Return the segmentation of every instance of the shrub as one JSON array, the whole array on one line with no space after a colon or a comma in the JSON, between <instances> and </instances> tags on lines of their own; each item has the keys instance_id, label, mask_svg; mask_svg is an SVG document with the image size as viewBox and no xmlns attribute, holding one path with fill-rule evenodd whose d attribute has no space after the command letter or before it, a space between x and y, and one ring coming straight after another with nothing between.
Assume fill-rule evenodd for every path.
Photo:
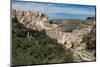
<instances>
[{"instance_id":1,"label":"shrub","mask_svg":"<svg viewBox=\"0 0 100 67\"><path fill-rule=\"evenodd\" d=\"M53 39L46 35L45 30L41 31L34 30L28 29L27 29L15 19L13 19L12 22L12 64L15 65L25 65L36 64L40 64L55 63L69 62L73 62L73 58L72 54L68 51L66 49L62 44L57 43L57 40ZM31 35L27 36L27 32L31 33L29 34Z\"/></svg>"}]
</instances>

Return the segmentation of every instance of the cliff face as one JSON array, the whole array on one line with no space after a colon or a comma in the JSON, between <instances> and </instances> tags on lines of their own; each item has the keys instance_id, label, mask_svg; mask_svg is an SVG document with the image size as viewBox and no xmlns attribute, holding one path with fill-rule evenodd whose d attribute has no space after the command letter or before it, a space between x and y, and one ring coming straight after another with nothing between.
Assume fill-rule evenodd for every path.
<instances>
[{"instance_id":1,"label":"cliff face","mask_svg":"<svg viewBox=\"0 0 100 67\"><path fill-rule=\"evenodd\" d=\"M92 30L93 26L89 26L81 29L80 30L76 29L71 32L72 33L67 32L63 32L58 24L52 24L48 23L49 21L48 22L48 17L43 14L40 12L25 11L22 11L12 10L12 18L17 18L19 22L23 24L26 28L30 28L31 29L40 31L45 30L47 35L51 37L52 38L57 39L58 43L60 43L64 45L68 48L75 48L75 50L78 46L79 47L78 50L86 49L84 48L85 44L81 44L81 43L83 36L87 34ZM91 59L87 59L87 60L91 61ZM92 61L93 60L95 59L92 59Z\"/></svg>"}]
</instances>

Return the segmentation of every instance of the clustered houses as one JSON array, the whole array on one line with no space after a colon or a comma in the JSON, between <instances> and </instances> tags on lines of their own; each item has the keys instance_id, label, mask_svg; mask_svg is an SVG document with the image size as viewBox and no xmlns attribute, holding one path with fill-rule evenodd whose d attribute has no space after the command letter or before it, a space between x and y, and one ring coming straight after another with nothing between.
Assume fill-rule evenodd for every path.
<instances>
[{"instance_id":1,"label":"clustered houses","mask_svg":"<svg viewBox=\"0 0 100 67\"><path fill-rule=\"evenodd\" d=\"M81 44L81 43L83 36L87 34L92 30L93 26L90 26L80 29L81 30L77 29L73 30L71 33L67 32L62 32L61 28L58 26L60 25L47 23L50 21L48 21L48 17L47 17L43 14L41 12L37 12L25 11L12 10L12 18L17 18L19 22L23 24L26 28L29 28L40 31L43 30L45 30L47 35L51 37L52 38L57 39L58 43L60 43L64 45L68 48L75 48L79 46L83 45L85 44Z\"/></svg>"},{"instance_id":2,"label":"clustered houses","mask_svg":"<svg viewBox=\"0 0 100 67\"><path fill-rule=\"evenodd\" d=\"M77 46L80 45L80 44L82 40L83 35L87 34L91 31L92 27L90 27L84 28L80 30L76 29L74 30L70 33L62 32L60 28L57 24L52 24L48 23L48 19L45 15L40 12L36 12L26 11L22 11L12 10L12 16L13 18L16 17L20 23L24 24L26 28L31 28L32 29L42 31L40 30L45 30L47 35L48 35L52 38L58 39L57 40L58 42L62 44L66 44L64 45L68 48L71 48L72 46L72 48Z\"/></svg>"},{"instance_id":3,"label":"clustered houses","mask_svg":"<svg viewBox=\"0 0 100 67\"><path fill-rule=\"evenodd\" d=\"M40 31L44 29L44 25L41 23L43 23L47 22L48 18L41 13L40 12L36 12L26 11L21 11L13 10L12 15L13 13L13 18L15 16L18 20L19 22L25 25L25 27L39 30Z\"/></svg>"}]
</instances>

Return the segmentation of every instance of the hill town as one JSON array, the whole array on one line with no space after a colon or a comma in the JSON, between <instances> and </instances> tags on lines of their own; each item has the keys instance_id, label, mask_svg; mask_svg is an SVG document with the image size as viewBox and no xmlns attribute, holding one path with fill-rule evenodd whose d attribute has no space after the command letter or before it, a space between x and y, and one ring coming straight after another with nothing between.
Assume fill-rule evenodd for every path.
<instances>
[{"instance_id":1,"label":"hill town","mask_svg":"<svg viewBox=\"0 0 100 67\"><path fill-rule=\"evenodd\" d=\"M89 51L85 48L87 48L87 43L88 42L84 41L86 35L86 38L89 34L90 36L92 32L93 34L94 32L93 37L95 37L96 28L95 30L96 21L95 17L87 17L86 20L74 20L76 19L70 20L72 19L67 20L63 19L59 21L60 20L55 19L51 20L48 20L48 17L44 14L40 12L30 11L24 11L12 10L12 18L16 18L19 22L19 23L23 24L25 28L39 31L45 30L46 36L47 34L50 38L58 40L56 41L66 47L66 49L71 49L69 50L73 53L74 61L75 62L90 61L94 61L96 60L95 55L95 48L93 51ZM71 26L71 27L68 28L72 30L68 31L66 30L65 32L62 27L63 26L65 25L65 27L67 26ZM33 37L32 36L30 32L27 32L27 36ZM91 44L94 46L97 44ZM72 26L70 25L74 25ZM73 27L75 28L72 28Z\"/></svg>"}]
</instances>

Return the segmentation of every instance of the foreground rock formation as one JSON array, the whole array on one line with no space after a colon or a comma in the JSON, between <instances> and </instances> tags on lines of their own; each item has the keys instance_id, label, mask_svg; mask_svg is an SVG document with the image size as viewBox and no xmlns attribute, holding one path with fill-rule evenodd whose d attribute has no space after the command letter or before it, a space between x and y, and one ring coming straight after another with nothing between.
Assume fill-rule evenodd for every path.
<instances>
[{"instance_id":1,"label":"foreground rock formation","mask_svg":"<svg viewBox=\"0 0 100 67\"><path fill-rule=\"evenodd\" d=\"M89 33L93 28L93 26L91 25L83 28L79 30L80 29L76 29L71 32L63 32L60 27L59 25L55 24L50 24L48 20L48 17L43 14L44 13L38 12L26 11L22 11L12 10L12 18L17 18L20 23L21 23L27 28L40 31L43 30L45 30L47 35L51 37L52 38L57 39L58 43L60 43L68 48L73 52L73 56L75 57L75 62L84 61L94 61L95 59L94 54L89 52L87 52L83 49L87 48L84 46L86 45L85 43L81 43L83 36Z\"/></svg>"}]
</instances>

